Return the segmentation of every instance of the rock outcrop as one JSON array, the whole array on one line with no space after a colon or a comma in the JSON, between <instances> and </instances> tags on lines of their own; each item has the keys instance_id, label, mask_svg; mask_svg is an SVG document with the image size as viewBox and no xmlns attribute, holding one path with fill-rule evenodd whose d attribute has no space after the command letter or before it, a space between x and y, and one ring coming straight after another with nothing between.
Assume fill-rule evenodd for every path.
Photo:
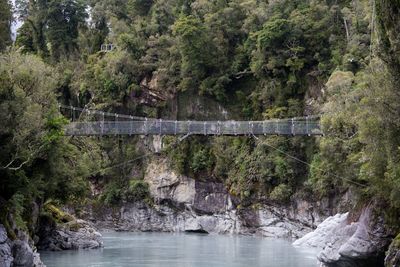
<instances>
[{"instance_id":1,"label":"rock outcrop","mask_svg":"<svg viewBox=\"0 0 400 267\"><path fill-rule=\"evenodd\" d=\"M91 210L85 218L93 222L99 228L123 231L201 232L227 234L249 234L283 238L298 238L310 231L326 217L316 211L322 207L326 207L325 203L312 204L305 201L299 200L289 206L279 207L265 204L252 207L238 209L236 205L239 201L230 195L223 184L208 180L196 180L176 173L169 168L166 161L162 159L154 159L149 165L145 174L145 180L149 185L151 195L154 200L154 204L142 203L125 203L120 207L111 207Z\"/></svg>"},{"instance_id":2,"label":"rock outcrop","mask_svg":"<svg viewBox=\"0 0 400 267\"><path fill-rule=\"evenodd\" d=\"M394 239L390 245L388 250L386 253L385 262L385 266L388 267L395 267L400 266L400 235L399 233L395 239Z\"/></svg>"},{"instance_id":3,"label":"rock outcrop","mask_svg":"<svg viewBox=\"0 0 400 267\"><path fill-rule=\"evenodd\" d=\"M317 258L326 266L381 266L383 262L383 257L385 249L390 241L384 227L383 221L380 217L375 218L372 214L371 208L367 207L362 212L358 220L354 222L350 221L348 213L336 215L328 218L318 226L316 230L306 235L293 243L296 246L307 246L322 249Z\"/></svg>"},{"instance_id":4,"label":"rock outcrop","mask_svg":"<svg viewBox=\"0 0 400 267\"><path fill-rule=\"evenodd\" d=\"M14 258L13 259L10 243L11 243L7 236L7 234L6 230L3 225L0 224L0 267L10 267L12 262L13 262Z\"/></svg>"},{"instance_id":5,"label":"rock outcrop","mask_svg":"<svg viewBox=\"0 0 400 267\"><path fill-rule=\"evenodd\" d=\"M33 245L33 242L25 232L19 231L17 238L13 241L8 238L6 230L3 225L0 224L0 267L45 267L41 260L39 255Z\"/></svg>"},{"instance_id":6,"label":"rock outcrop","mask_svg":"<svg viewBox=\"0 0 400 267\"><path fill-rule=\"evenodd\" d=\"M57 251L61 250L82 249L92 249L102 247L103 243L101 239L101 234L94 229L88 222L83 220L78 219L63 224L51 222L46 222L42 220L40 224L39 235L39 241L37 245L39 249L44 250L48 250Z\"/></svg>"}]
</instances>

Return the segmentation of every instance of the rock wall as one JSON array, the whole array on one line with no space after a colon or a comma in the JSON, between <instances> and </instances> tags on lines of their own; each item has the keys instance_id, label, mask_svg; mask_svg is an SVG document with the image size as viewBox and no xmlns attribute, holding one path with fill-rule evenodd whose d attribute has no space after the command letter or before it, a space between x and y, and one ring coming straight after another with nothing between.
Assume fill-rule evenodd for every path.
<instances>
[{"instance_id":1,"label":"rock wall","mask_svg":"<svg viewBox=\"0 0 400 267\"><path fill-rule=\"evenodd\" d=\"M297 246L309 246L321 249L318 258L325 267L337 266L341 267L354 266L383 266L384 252L391 240L390 235L386 232L383 219L379 216L373 214L370 207L365 208L355 221L351 219L348 213L335 214L341 210L349 210L349 205L353 198L350 191L339 198L312 203L298 198L289 205L284 206L263 204L259 204L252 207L240 208L239 201L229 194L223 184L211 179L197 180L176 173L168 167L166 160L161 158L154 158L148 165L144 179L148 183L154 202L150 203L141 202L131 203L125 203L118 207L101 207L97 209L89 209L86 219L90 220L98 228L107 230L112 229L119 231L201 232L206 233L258 235L268 237L299 239L293 244ZM397 266L399 250L393 249L388 253L387 261L390 267Z\"/></svg>"},{"instance_id":2,"label":"rock wall","mask_svg":"<svg viewBox=\"0 0 400 267\"><path fill-rule=\"evenodd\" d=\"M327 217L329 213L329 202L311 203L303 200L299 200L289 206L279 207L265 204L247 208L238 208L239 201L230 195L223 184L210 180L204 179L204 181L196 180L176 173L168 167L166 160L161 158L154 158L148 165L144 179L148 184L155 203L126 203L120 207L101 207L101 209L92 209L85 218L91 221L100 229L114 229L120 231L130 231L201 232L225 234L248 234L284 238L298 238L309 232Z\"/></svg>"}]
</instances>

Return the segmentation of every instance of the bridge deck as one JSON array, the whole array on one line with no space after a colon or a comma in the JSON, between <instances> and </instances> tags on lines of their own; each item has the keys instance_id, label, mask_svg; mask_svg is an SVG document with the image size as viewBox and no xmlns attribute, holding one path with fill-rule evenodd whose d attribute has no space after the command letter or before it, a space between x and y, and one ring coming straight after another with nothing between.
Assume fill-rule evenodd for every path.
<instances>
[{"instance_id":1,"label":"bridge deck","mask_svg":"<svg viewBox=\"0 0 400 267\"><path fill-rule=\"evenodd\" d=\"M247 121L173 121L169 120L127 121L105 121L83 122L71 122L65 129L65 135L82 136L120 135L184 135L188 134L201 135L323 135L320 126L319 121L314 119L290 119L288 120Z\"/></svg>"}]
</instances>

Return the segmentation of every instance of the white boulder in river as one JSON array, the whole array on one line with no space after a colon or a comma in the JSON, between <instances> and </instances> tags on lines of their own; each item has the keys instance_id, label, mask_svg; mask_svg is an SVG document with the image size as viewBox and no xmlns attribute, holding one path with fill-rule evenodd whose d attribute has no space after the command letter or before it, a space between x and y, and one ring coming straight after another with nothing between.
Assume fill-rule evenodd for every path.
<instances>
[{"instance_id":1,"label":"white boulder in river","mask_svg":"<svg viewBox=\"0 0 400 267\"><path fill-rule=\"evenodd\" d=\"M318 226L316 230L295 241L292 245L297 246L305 246L317 248L321 250L317 257L323 266L379 266L379 262L383 262L384 252L385 248L390 240L387 235L383 227L383 223L380 217L373 216L371 209L367 207L362 212L357 221L352 221L349 217L349 213L337 214L328 218Z\"/></svg>"}]
</instances>

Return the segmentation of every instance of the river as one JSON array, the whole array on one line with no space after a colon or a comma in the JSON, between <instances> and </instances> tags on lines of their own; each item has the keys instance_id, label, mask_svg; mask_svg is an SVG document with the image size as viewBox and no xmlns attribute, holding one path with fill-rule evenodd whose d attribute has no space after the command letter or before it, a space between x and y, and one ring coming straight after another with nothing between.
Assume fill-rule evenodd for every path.
<instances>
[{"instance_id":1,"label":"river","mask_svg":"<svg viewBox=\"0 0 400 267\"><path fill-rule=\"evenodd\" d=\"M49 267L129 267L133 266L138 267L237 267L308 267L318 266L315 251L307 249L294 248L290 242L284 240L242 236L216 235L191 234L157 233L141 233L113 232L103 234L104 248L95 250L66 251L56 252L41 252L41 257L44 263Z\"/></svg>"}]
</instances>

